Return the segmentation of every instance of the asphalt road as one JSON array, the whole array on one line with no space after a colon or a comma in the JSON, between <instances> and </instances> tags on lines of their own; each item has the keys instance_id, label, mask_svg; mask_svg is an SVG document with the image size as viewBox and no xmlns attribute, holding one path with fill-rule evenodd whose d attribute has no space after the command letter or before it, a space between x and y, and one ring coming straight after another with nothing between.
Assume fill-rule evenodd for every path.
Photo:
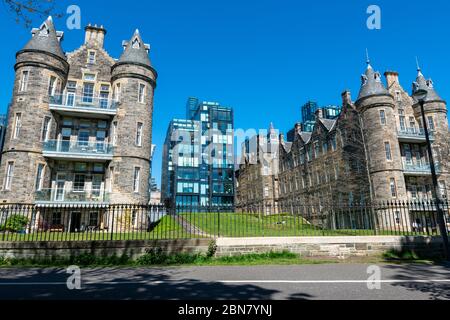
<instances>
[{"instance_id":1,"label":"asphalt road","mask_svg":"<svg viewBox=\"0 0 450 320\"><path fill-rule=\"evenodd\" d=\"M411 300L450 299L450 266L408 265L380 265L381 277L381 289L369 289L367 284L374 284L369 278L368 269L369 265L357 264L332 264L326 265L240 267L204 267L117 269L113 268L101 269L81 269L81 290L69 290L67 286L68 275L64 269L0 269L0 300L36 299L79 300L109 300L114 299L127 300L131 299L144 300L169 299L260 300L323 299L340 300L379 299L396 300Z\"/></svg>"}]
</instances>

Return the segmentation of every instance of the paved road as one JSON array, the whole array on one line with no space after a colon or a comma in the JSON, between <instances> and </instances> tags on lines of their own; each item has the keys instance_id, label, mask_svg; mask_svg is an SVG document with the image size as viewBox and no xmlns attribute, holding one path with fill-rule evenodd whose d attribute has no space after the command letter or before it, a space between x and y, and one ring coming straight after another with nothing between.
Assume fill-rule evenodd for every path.
<instances>
[{"instance_id":1,"label":"paved road","mask_svg":"<svg viewBox=\"0 0 450 320\"><path fill-rule=\"evenodd\" d=\"M240 267L205 267L118 269L86 269L81 272L82 290L67 290L66 281L68 276L64 270L56 269L30 269L26 270L8 269L0 269L0 299L57 299L61 300L86 299L108 300L113 299L217 299L221 300L238 299L262 300L275 299L281 300L296 299L323 299L342 300L375 299L450 299L450 266L402 265L381 265L382 279L380 290L369 290L367 282L369 276L367 272L368 265L358 264L335 264L327 265Z\"/></svg>"}]
</instances>

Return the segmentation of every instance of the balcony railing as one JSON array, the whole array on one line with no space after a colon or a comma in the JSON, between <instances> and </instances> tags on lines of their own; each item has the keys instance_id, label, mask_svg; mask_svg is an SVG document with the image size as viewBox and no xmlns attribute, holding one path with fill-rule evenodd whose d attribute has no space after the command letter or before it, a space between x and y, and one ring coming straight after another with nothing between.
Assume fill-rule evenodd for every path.
<instances>
[{"instance_id":1,"label":"balcony railing","mask_svg":"<svg viewBox=\"0 0 450 320\"><path fill-rule=\"evenodd\" d=\"M112 144L107 143L99 141L92 142L84 141L71 141L51 140L46 142L45 141L43 148L44 156L51 157L70 157L93 158L97 159L104 158L112 158L114 150Z\"/></svg>"},{"instance_id":2,"label":"balcony railing","mask_svg":"<svg viewBox=\"0 0 450 320\"><path fill-rule=\"evenodd\" d=\"M401 139L408 139L415 140L426 141L426 137L424 129L410 128L403 128L405 129L400 129L398 132L398 137ZM430 139L434 141L434 132L429 131Z\"/></svg>"},{"instance_id":3,"label":"balcony railing","mask_svg":"<svg viewBox=\"0 0 450 320\"><path fill-rule=\"evenodd\" d=\"M117 110L118 102L112 99L98 97L84 96L77 96L68 94L70 95L56 95L50 97L50 106L55 107L59 109L77 111L91 111L103 113L115 113Z\"/></svg>"},{"instance_id":4,"label":"balcony railing","mask_svg":"<svg viewBox=\"0 0 450 320\"><path fill-rule=\"evenodd\" d=\"M35 193L35 199L36 203L109 203L110 199L109 193L102 190L84 190L76 191L71 189L63 188L55 188L53 189L44 189Z\"/></svg>"},{"instance_id":5,"label":"balcony railing","mask_svg":"<svg viewBox=\"0 0 450 320\"><path fill-rule=\"evenodd\" d=\"M431 175L431 165L426 163L417 163L404 161L403 164L403 168L405 173L416 174L427 175ZM440 166L436 163L435 168L437 173L441 172L440 171Z\"/></svg>"}]
</instances>

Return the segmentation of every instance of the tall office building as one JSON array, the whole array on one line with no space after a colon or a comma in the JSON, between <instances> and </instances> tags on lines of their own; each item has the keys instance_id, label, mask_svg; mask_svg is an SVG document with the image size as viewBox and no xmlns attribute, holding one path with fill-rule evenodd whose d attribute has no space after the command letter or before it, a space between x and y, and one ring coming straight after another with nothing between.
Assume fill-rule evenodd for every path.
<instances>
[{"instance_id":1,"label":"tall office building","mask_svg":"<svg viewBox=\"0 0 450 320\"><path fill-rule=\"evenodd\" d=\"M162 197L166 203L179 206L194 206L224 208L232 208L234 204L234 146L233 123L233 112L231 108L222 106L216 102L202 102L195 98L189 98L187 104L187 119L175 119L171 121L168 129L163 152L162 185Z\"/></svg>"}]
</instances>

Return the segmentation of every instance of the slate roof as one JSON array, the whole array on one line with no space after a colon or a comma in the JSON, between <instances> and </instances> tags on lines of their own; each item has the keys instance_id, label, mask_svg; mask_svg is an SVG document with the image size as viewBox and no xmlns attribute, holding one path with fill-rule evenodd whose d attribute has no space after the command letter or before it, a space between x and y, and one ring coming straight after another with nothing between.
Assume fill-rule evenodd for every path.
<instances>
[{"instance_id":1,"label":"slate roof","mask_svg":"<svg viewBox=\"0 0 450 320\"><path fill-rule=\"evenodd\" d=\"M428 101L443 101L442 99L437 93L434 88L433 82L431 79L427 80L426 80L419 67L418 71L418 75L416 80L413 84L413 91L412 95L415 101L417 101L417 100L414 96L415 92L416 92L420 89L426 90L428 93L426 98L425 99L426 103Z\"/></svg>"},{"instance_id":2,"label":"slate roof","mask_svg":"<svg viewBox=\"0 0 450 320\"><path fill-rule=\"evenodd\" d=\"M55 55L64 59L67 59L61 47L60 40L63 36L63 32L56 32L53 22L52 17L46 19L39 28L34 28L32 31L33 36L25 46L22 50L35 50L47 52Z\"/></svg>"},{"instance_id":3,"label":"slate roof","mask_svg":"<svg viewBox=\"0 0 450 320\"><path fill-rule=\"evenodd\" d=\"M381 80L381 76L379 72L375 72L369 62L365 73L362 77L362 83L358 98L358 100L369 96L378 95L389 95L388 91L383 84Z\"/></svg>"},{"instance_id":4,"label":"slate roof","mask_svg":"<svg viewBox=\"0 0 450 320\"><path fill-rule=\"evenodd\" d=\"M149 56L149 52L150 46L144 43L138 30L136 30L131 40L127 42L123 42L125 49L120 58L119 57L119 62L139 63L147 66L151 66L151 62Z\"/></svg>"}]
</instances>

